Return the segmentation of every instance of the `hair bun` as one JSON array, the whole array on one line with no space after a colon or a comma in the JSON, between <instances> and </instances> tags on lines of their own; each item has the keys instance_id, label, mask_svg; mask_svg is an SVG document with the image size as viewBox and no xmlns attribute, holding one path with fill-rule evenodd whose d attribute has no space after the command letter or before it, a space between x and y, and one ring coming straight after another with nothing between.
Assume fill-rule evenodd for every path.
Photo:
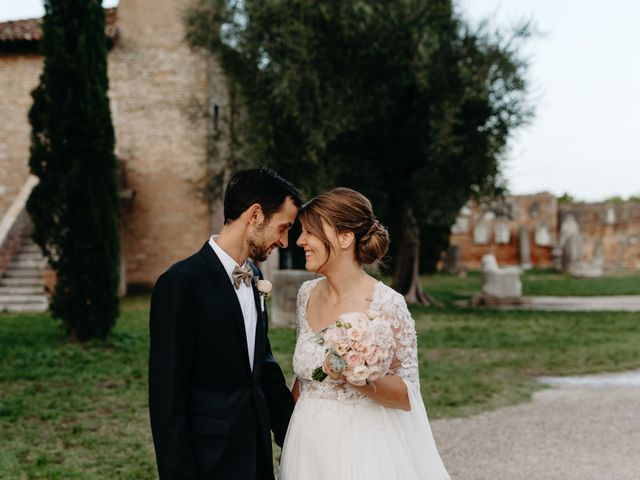
<instances>
[{"instance_id":1,"label":"hair bun","mask_svg":"<svg viewBox=\"0 0 640 480\"><path fill-rule=\"evenodd\" d=\"M390 243L388 231L377 219L374 219L368 230L359 241L356 254L360 263L365 264L371 264L383 258L387 251Z\"/></svg>"}]
</instances>

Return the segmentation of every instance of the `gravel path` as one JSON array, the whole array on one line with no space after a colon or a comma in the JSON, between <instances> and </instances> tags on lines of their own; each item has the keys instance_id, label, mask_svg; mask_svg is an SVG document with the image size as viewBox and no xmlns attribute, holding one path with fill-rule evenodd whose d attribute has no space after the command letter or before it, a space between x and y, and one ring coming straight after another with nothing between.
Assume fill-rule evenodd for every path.
<instances>
[{"instance_id":1,"label":"gravel path","mask_svg":"<svg viewBox=\"0 0 640 480\"><path fill-rule=\"evenodd\" d=\"M624 296L596 296L574 297L545 296L527 297L528 303L520 306L508 306L500 307L507 309L512 308L537 310L564 311L623 311L640 312L640 295L628 295Z\"/></svg>"},{"instance_id":2,"label":"gravel path","mask_svg":"<svg viewBox=\"0 0 640 480\"><path fill-rule=\"evenodd\" d=\"M467 418L435 420L431 425L443 460L453 480L640 480L640 371L621 374L593 375L584 377L546 378L545 383L554 384L553 388L536 393L530 403L504 408Z\"/></svg>"}]
</instances>

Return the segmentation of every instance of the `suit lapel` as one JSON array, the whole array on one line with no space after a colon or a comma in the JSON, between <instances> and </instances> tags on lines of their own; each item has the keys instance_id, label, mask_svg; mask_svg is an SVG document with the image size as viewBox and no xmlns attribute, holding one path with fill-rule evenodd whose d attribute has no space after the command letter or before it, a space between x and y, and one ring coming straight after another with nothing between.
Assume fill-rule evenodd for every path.
<instances>
[{"instance_id":1,"label":"suit lapel","mask_svg":"<svg viewBox=\"0 0 640 480\"><path fill-rule=\"evenodd\" d=\"M255 338L254 355L254 365L253 372L254 376L258 374L258 360L264 357L264 347L265 349L264 340L264 323L265 319L262 307L261 297L254 282L253 287L254 302L256 307L257 315ZM265 309L266 307L266 301L265 303Z\"/></svg>"},{"instance_id":2,"label":"suit lapel","mask_svg":"<svg viewBox=\"0 0 640 480\"><path fill-rule=\"evenodd\" d=\"M240 339L240 347L242 351L245 365L248 371L252 370L250 368L245 327L243 314L234 288L222 264L210 245L206 242L200 252L208 266L210 276L217 287L225 303L227 308L231 313L233 317L233 325Z\"/></svg>"}]
</instances>

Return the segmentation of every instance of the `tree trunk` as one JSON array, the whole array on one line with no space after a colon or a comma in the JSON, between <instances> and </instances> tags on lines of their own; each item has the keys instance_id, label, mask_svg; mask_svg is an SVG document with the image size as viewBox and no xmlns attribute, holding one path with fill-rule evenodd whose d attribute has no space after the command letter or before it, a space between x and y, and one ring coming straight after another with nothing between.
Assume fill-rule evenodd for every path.
<instances>
[{"instance_id":1,"label":"tree trunk","mask_svg":"<svg viewBox=\"0 0 640 480\"><path fill-rule=\"evenodd\" d=\"M399 244L396 250L396 258L392 285L395 290L404 295L405 299L409 304L426 305L435 305L436 303L432 298L423 292L419 272L420 246L419 229L411 207L404 208L399 239Z\"/></svg>"}]
</instances>

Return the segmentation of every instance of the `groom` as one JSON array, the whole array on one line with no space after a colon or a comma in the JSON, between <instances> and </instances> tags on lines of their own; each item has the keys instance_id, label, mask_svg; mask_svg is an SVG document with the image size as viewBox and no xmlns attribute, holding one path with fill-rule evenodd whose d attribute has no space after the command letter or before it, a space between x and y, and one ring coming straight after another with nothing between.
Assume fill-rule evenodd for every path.
<instances>
[{"instance_id":1,"label":"groom","mask_svg":"<svg viewBox=\"0 0 640 480\"><path fill-rule=\"evenodd\" d=\"M267 336L268 321L265 306L255 285L260 272L247 258L263 262L276 247L287 247L287 236L301 204L299 193L293 185L265 167L241 171L232 177L225 191L224 204L225 224L219 236L210 238L198 253L173 265L158 279L152 295L150 317L149 402L152 431L160 479L205 479L238 480L273 479L271 430L277 443L282 445L293 407L293 401L280 368L273 358Z\"/></svg>"}]
</instances>

